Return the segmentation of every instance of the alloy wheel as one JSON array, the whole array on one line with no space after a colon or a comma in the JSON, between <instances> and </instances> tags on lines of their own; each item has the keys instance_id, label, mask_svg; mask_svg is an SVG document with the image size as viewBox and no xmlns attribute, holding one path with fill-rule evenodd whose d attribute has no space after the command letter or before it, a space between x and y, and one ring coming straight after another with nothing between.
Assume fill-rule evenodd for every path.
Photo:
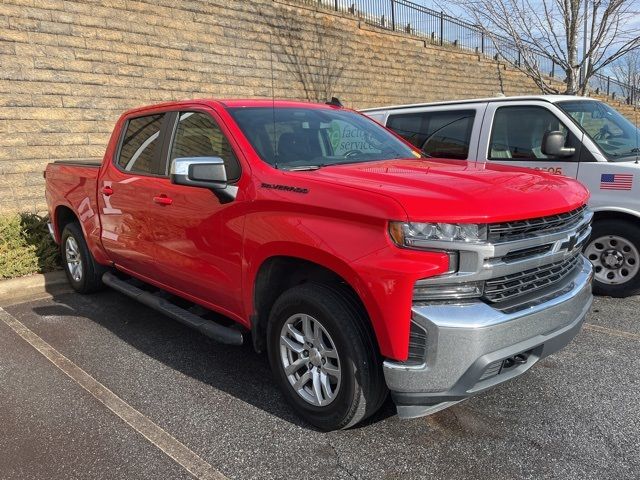
<instances>
[{"instance_id":1,"label":"alloy wheel","mask_svg":"<svg viewBox=\"0 0 640 480\"><path fill-rule=\"evenodd\" d=\"M83 266L78 244L76 240L72 235L66 238L65 247L65 258L68 270L73 280L78 282L82 279L83 271Z\"/></svg>"},{"instance_id":2,"label":"alloy wheel","mask_svg":"<svg viewBox=\"0 0 640 480\"><path fill-rule=\"evenodd\" d=\"M300 313L290 316L282 327L280 335L280 359L286 376L289 382L298 395L309 404L323 407L331 403L336 397L340 388L342 375L340 359L333 340L327 331L317 319L309 315Z\"/></svg>"}]
</instances>

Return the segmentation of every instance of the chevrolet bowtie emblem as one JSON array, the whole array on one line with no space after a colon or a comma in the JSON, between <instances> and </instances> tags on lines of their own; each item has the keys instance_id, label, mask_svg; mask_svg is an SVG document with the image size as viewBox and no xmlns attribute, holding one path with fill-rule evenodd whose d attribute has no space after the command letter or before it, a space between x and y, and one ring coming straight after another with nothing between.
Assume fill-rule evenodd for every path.
<instances>
[{"instance_id":1,"label":"chevrolet bowtie emblem","mask_svg":"<svg viewBox=\"0 0 640 480\"><path fill-rule=\"evenodd\" d=\"M578 242L578 236L576 235L572 235L568 240L562 244L561 248L565 249L569 252L571 252L575 249Z\"/></svg>"}]
</instances>

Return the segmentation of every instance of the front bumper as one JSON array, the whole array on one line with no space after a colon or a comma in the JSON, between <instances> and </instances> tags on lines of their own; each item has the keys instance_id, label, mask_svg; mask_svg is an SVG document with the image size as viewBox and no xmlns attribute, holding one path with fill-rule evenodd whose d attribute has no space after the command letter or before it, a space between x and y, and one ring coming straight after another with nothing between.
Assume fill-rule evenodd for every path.
<instances>
[{"instance_id":1,"label":"front bumper","mask_svg":"<svg viewBox=\"0 0 640 480\"><path fill-rule=\"evenodd\" d=\"M584 256L581 269L565 286L560 294L547 301L513 313L504 313L480 301L462 304L415 305L412 310L412 322L426 331L427 340L425 361L418 366L389 361L384 361L384 375L401 418L411 418L433 413L475 394L522 374L542 358L559 350L569 343L579 331L592 302L591 283L593 274L590 262ZM522 353L527 362L508 366L513 357Z\"/></svg>"}]
</instances>

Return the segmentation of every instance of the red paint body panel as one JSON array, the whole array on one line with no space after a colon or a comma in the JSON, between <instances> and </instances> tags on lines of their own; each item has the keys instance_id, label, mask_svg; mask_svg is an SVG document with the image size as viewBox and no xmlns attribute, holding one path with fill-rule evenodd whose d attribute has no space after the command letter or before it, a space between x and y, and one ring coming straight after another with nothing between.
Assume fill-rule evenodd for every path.
<instances>
[{"instance_id":1,"label":"red paint body panel","mask_svg":"<svg viewBox=\"0 0 640 480\"><path fill-rule=\"evenodd\" d=\"M588 201L587 189L569 179L529 170L468 162L427 159L405 159L327 167L313 171L290 172L274 169L261 160L225 108L271 106L272 100L197 100L185 102L173 102L125 112L116 125L100 169L79 166L50 164L47 168L47 202L55 225L57 208L70 207L80 219L90 249L98 263L111 264L135 276L225 315L250 328L255 280L262 263L274 256L290 256L310 261L334 271L354 288L368 312L382 355L397 360L407 359L412 292L415 281L446 272L449 261L444 253L413 251L396 247L387 235L388 221L495 222L532 218L569 211ZM211 113L231 142L242 169L236 200L222 204L210 190L173 185L168 178L122 173L113 164L122 126L130 116L177 110L198 110ZM306 189L306 194L263 188L263 184L279 184ZM337 108L332 106L276 101L276 107ZM169 198L172 202L157 202L159 197Z\"/></svg>"},{"instance_id":2,"label":"red paint body panel","mask_svg":"<svg viewBox=\"0 0 640 480\"><path fill-rule=\"evenodd\" d=\"M538 217L556 214L583 205L587 190L575 183L569 187L563 178L548 174L543 174L529 169L501 166L494 164L449 160L419 159L400 159L395 160L329 167L317 171L315 175L332 183L356 184L361 187L381 190L402 203L412 221L421 221L473 223L499 222Z\"/></svg>"},{"instance_id":3,"label":"red paint body panel","mask_svg":"<svg viewBox=\"0 0 640 480\"><path fill-rule=\"evenodd\" d=\"M100 169L96 167L88 167L73 165L57 164L48 164L46 171L46 188L45 195L53 225L55 238L58 242L62 233L58 228L57 219L60 212L66 208L74 212L80 223L91 252L98 262L107 264L108 260L100 242L101 226L96 199L96 187Z\"/></svg>"}]
</instances>

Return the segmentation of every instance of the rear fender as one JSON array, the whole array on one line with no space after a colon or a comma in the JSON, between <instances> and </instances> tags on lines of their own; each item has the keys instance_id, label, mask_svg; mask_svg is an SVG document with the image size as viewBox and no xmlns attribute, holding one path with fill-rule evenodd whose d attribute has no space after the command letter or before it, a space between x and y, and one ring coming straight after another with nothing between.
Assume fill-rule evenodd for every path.
<instances>
[{"instance_id":1,"label":"rear fender","mask_svg":"<svg viewBox=\"0 0 640 480\"><path fill-rule=\"evenodd\" d=\"M111 263L104 250L100 238L101 227L95 203L88 195L74 202L67 201L56 206L54 215L51 221L53 225L55 240L59 243L61 239L63 226L60 223L64 210L72 212L80 225L89 250L98 264L107 265Z\"/></svg>"}]
</instances>

